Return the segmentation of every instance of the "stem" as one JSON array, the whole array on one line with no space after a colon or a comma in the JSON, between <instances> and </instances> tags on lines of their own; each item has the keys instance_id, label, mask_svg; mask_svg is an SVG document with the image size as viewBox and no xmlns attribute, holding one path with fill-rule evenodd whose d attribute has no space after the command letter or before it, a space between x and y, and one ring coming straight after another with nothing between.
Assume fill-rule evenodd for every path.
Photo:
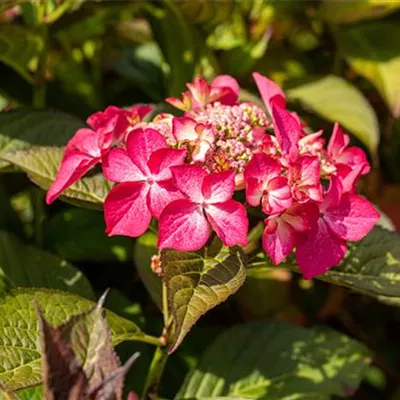
<instances>
[{"instance_id":1,"label":"stem","mask_svg":"<svg viewBox=\"0 0 400 400\"><path fill-rule=\"evenodd\" d=\"M69 0L70 1L67 0L58 7L50 14L44 17L45 21L47 24L51 24L55 22L57 20L73 5L73 1Z\"/></svg>"},{"instance_id":2,"label":"stem","mask_svg":"<svg viewBox=\"0 0 400 400\"><path fill-rule=\"evenodd\" d=\"M48 37L48 26L43 23L40 27L41 31L41 35L43 42L43 48L39 57L34 86L33 89L33 106L37 108L44 108L46 105L46 63L47 59Z\"/></svg>"},{"instance_id":3,"label":"stem","mask_svg":"<svg viewBox=\"0 0 400 400\"><path fill-rule=\"evenodd\" d=\"M168 305L167 288L165 282L163 282L162 285L162 306L163 312L164 328L166 328L170 325L170 321Z\"/></svg>"},{"instance_id":4,"label":"stem","mask_svg":"<svg viewBox=\"0 0 400 400\"><path fill-rule=\"evenodd\" d=\"M153 399L156 397L158 398L157 394L162 375L168 358L168 347L157 347L154 354L150 367L144 388L142 395L142 399Z\"/></svg>"},{"instance_id":5,"label":"stem","mask_svg":"<svg viewBox=\"0 0 400 400\"><path fill-rule=\"evenodd\" d=\"M156 346L161 346L165 345L165 342L163 337L157 337L149 335L145 335L138 338L135 338L135 341L139 341L141 342L150 344Z\"/></svg>"}]
</instances>

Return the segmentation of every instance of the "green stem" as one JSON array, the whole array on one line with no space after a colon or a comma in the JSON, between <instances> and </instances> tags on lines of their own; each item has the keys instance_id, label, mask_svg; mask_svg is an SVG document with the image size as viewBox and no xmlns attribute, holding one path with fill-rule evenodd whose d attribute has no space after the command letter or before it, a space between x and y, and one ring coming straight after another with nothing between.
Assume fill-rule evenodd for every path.
<instances>
[{"instance_id":1,"label":"green stem","mask_svg":"<svg viewBox=\"0 0 400 400\"><path fill-rule=\"evenodd\" d=\"M66 1L65 1L51 13L48 15L44 17L45 21L47 24L51 24L58 20L73 4L73 0L68 0Z\"/></svg>"},{"instance_id":2,"label":"green stem","mask_svg":"<svg viewBox=\"0 0 400 400\"><path fill-rule=\"evenodd\" d=\"M156 346L163 346L165 343L163 337L159 338L160 337L156 337L149 335L145 335L138 338L135 338L136 341L140 341L141 342L150 344Z\"/></svg>"},{"instance_id":3,"label":"green stem","mask_svg":"<svg viewBox=\"0 0 400 400\"><path fill-rule=\"evenodd\" d=\"M33 89L33 106L37 108L44 108L46 105L46 64L47 60L48 40L48 26L44 24L40 26L41 31L41 35L43 42L43 48L39 57L34 86Z\"/></svg>"},{"instance_id":4,"label":"green stem","mask_svg":"<svg viewBox=\"0 0 400 400\"><path fill-rule=\"evenodd\" d=\"M142 399L154 399L157 395L158 389L161 379L168 357L168 347L157 347L154 354L150 367L144 388L142 395Z\"/></svg>"}]
</instances>

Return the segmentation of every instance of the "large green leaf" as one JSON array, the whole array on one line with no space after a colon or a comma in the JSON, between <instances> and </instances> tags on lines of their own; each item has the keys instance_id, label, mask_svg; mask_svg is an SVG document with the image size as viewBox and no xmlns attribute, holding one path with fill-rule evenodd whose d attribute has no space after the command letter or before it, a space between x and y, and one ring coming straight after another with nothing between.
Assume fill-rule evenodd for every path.
<instances>
[{"instance_id":1,"label":"large green leaf","mask_svg":"<svg viewBox=\"0 0 400 400\"><path fill-rule=\"evenodd\" d=\"M182 252L169 250L161 252L161 263L164 281L166 285L170 313L174 319L174 336L170 351L174 351L178 346L191 328L201 316L236 292L243 284L246 276L245 263L245 256L241 248L237 247L229 248L222 246L220 242L214 241L212 245L201 254L193 252Z\"/></svg>"},{"instance_id":2,"label":"large green leaf","mask_svg":"<svg viewBox=\"0 0 400 400\"><path fill-rule=\"evenodd\" d=\"M33 147L29 149L17 151L3 155L3 159L26 172L31 180L43 189L47 190L55 179L64 151L62 147ZM98 209L102 209L103 202L110 188L110 184L107 182L102 173L86 177L76 182L63 192L60 199L75 205Z\"/></svg>"},{"instance_id":3,"label":"large green leaf","mask_svg":"<svg viewBox=\"0 0 400 400\"><path fill-rule=\"evenodd\" d=\"M378 18L393 12L400 7L400 1L396 0L385 1L379 0L368 0L346 1L340 1L324 0L319 10L318 16L328 22L335 23L351 23L362 20Z\"/></svg>"},{"instance_id":4,"label":"large green leaf","mask_svg":"<svg viewBox=\"0 0 400 400\"><path fill-rule=\"evenodd\" d=\"M310 399L328 399L330 395L348 396L355 391L366 369L369 354L365 347L345 336L331 330L320 328L306 329L276 322L259 322L234 327L220 335L206 351L196 369L188 375L176 398L180 399L227 396L269 400Z\"/></svg>"},{"instance_id":5,"label":"large green leaf","mask_svg":"<svg viewBox=\"0 0 400 400\"><path fill-rule=\"evenodd\" d=\"M28 81L33 83L33 77L29 70L29 64L37 58L44 46L42 38L34 31L26 28L20 25L8 24L0 24L0 61L12 68Z\"/></svg>"},{"instance_id":6,"label":"large green leaf","mask_svg":"<svg viewBox=\"0 0 400 400\"><path fill-rule=\"evenodd\" d=\"M140 278L142 282L145 286L152 299L161 310L162 308L162 283L161 279L151 268L151 257L157 254L158 250L156 245L157 241L157 236L155 233L148 231L136 240L134 247L134 253L133 251L135 265Z\"/></svg>"},{"instance_id":7,"label":"large green leaf","mask_svg":"<svg viewBox=\"0 0 400 400\"><path fill-rule=\"evenodd\" d=\"M39 337L39 330L35 308L35 301L48 322L54 326L58 326L65 322L72 316L93 308L94 303L81 297L70 293L53 290L28 288L26 289L15 289L2 294L0 298L0 353L0 382L11 390L19 389L39 384L41 380L41 359ZM135 324L113 313L108 311L106 315L111 330L114 345L126 340L145 340L145 336Z\"/></svg>"},{"instance_id":8,"label":"large green leaf","mask_svg":"<svg viewBox=\"0 0 400 400\"><path fill-rule=\"evenodd\" d=\"M24 244L18 239L10 233L0 230L0 291L11 288L22 287L42 287L70 291L87 298L93 298L94 294L90 284L82 273L64 260L50 253L44 251Z\"/></svg>"},{"instance_id":9,"label":"large green leaf","mask_svg":"<svg viewBox=\"0 0 400 400\"><path fill-rule=\"evenodd\" d=\"M399 119L400 115L400 43L392 38L400 37L400 25L388 22L373 22L354 26L345 30L341 30L337 36L340 52L356 72L371 82L378 90L390 108L394 117Z\"/></svg>"},{"instance_id":10,"label":"large green leaf","mask_svg":"<svg viewBox=\"0 0 400 400\"><path fill-rule=\"evenodd\" d=\"M0 113L0 168L8 166L9 162L2 160L3 157L18 150L23 150L38 146L64 146L67 142L74 134L77 129L84 127L84 124L78 119L70 115L60 112L26 109Z\"/></svg>"},{"instance_id":11,"label":"large green leaf","mask_svg":"<svg viewBox=\"0 0 400 400\"><path fill-rule=\"evenodd\" d=\"M358 89L340 77L330 75L325 77L293 89L288 91L289 98L300 101L306 108L333 122L338 121L341 125L352 133L365 144L372 154L376 152L379 141L379 128L377 118L372 107Z\"/></svg>"},{"instance_id":12,"label":"large green leaf","mask_svg":"<svg viewBox=\"0 0 400 400\"><path fill-rule=\"evenodd\" d=\"M89 210L74 208L70 208L60 212L53 217L46 226L44 241L47 246L57 252L60 256L72 261L107 262L127 262L131 257L132 239L120 236L108 237L104 230L106 229L103 214L93 210Z\"/></svg>"}]
</instances>

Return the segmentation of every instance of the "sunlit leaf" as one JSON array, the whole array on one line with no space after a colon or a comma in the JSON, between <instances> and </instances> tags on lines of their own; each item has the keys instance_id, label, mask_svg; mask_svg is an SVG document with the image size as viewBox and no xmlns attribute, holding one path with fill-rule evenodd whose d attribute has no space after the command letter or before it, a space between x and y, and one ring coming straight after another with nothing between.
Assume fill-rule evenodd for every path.
<instances>
[{"instance_id":1,"label":"sunlit leaf","mask_svg":"<svg viewBox=\"0 0 400 400\"><path fill-rule=\"evenodd\" d=\"M364 346L349 338L331 330L319 328L308 329L275 322L260 322L236 326L222 333L206 351L197 367L187 377L175 399L183 399L222 396L272 400L309 399L329 399L330 395L349 396L356 390L365 372L369 359L369 353Z\"/></svg>"},{"instance_id":2,"label":"sunlit leaf","mask_svg":"<svg viewBox=\"0 0 400 400\"><path fill-rule=\"evenodd\" d=\"M0 168L8 166L9 162L2 160L3 156L18 150L25 150L35 146L61 146L65 145L78 129L84 127L83 122L76 118L68 114L60 112L28 109L21 109L14 111L0 113Z\"/></svg>"},{"instance_id":3,"label":"sunlit leaf","mask_svg":"<svg viewBox=\"0 0 400 400\"><path fill-rule=\"evenodd\" d=\"M14 289L1 295L0 300L0 347L4 349L0 354L0 383L4 384L11 390L20 389L41 383L41 356L39 344L39 330L35 308L35 301L41 309L45 319L53 326L58 326L65 322L72 316L86 311L93 308L94 303L71 293L45 289L37 289L27 288L25 289ZM114 345L126 340L141 340L144 335L135 324L109 311L106 313L108 323L112 333L112 340Z\"/></svg>"},{"instance_id":4,"label":"sunlit leaf","mask_svg":"<svg viewBox=\"0 0 400 400\"><path fill-rule=\"evenodd\" d=\"M338 38L339 50L343 56L357 73L371 82L378 90L390 108L394 117L399 119L400 115L400 44L397 40L393 40L394 37L400 37L400 28L398 24L387 22L374 22L353 26L348 29L339 31L337 38Z\"/></svg>"},{"instance_id":5,"label":"sunlit leaf","mask_svg":"<svg viewBox=\"0 0 400 400\"><path fill-rule=\"evenodd\" d=\"M201 316L236 292L243 284L246 276L245 265L245 257L240 247L227 248L215 242L210 248L205 250L205 254L167 250L161 252L161 263L164 279L167 289L169 308L175 322L175 329L174 336L170 351L174 351L178 346L191 328Z\"/></svg>"},{"instance_id":6,"label":"sunlit leaf","mask_svg":"<svg viewBox=\"0 0 400 400\"><path fill-rule=\"evenodd\" d=\"M397 10L400 6L400 1L396 0L387 1L377 0L362 0L342 2L329 0L324 0L318 12L318 16L328 22L335 23L351 23L362 20L380 18Z\"/></svg>"},{"instance_id":7,"label":"sunlit leaf","mask_svg":"<svg viewBox=\"0 0 400 400\"><path fill-rule=\"evenodd\" d=\"M355 135L359 140L363 142L372 154L376 153L379 140L379 128L377 118L373 108L358 89L340 77L330 75L325 77L292 89L288 91L288 96L293 100L298 100L308 109L328 120L333 122L337 121L347 130Z\"/></svg>"},{"instance_id":8,"label":"sunlit leaf","mask_svg":"<svg viewBox=\"0 0 400 400\"><path fill-rule=\"evenodd\" d=\"M47 190L55 179L64 152L64 148L58 147L33 147L27 150L16 151L3 155L2 158L27 173L29 178L42 189ZM61 199L72 204L84 207L98 209L102 209L102 205L105 198L110 189L110 184L107 182L102 173L97 174L83 178L72 185L59 197Z\"/></svg>"}]
</instances>

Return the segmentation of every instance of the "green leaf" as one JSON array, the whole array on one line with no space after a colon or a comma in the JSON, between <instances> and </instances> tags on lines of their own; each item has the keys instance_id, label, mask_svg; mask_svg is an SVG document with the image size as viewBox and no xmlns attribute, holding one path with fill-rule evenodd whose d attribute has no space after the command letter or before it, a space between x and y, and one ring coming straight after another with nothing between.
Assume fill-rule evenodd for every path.
<instances>
[{"instance_id":1,"label":"green leaf","mask_svg":"<svg viewBox=\"0 0 400 400\"><path fill-rule=\"evenodd\" d=\"M364 346L334 331L321 328L305 329L284 323L272 322L259 322L234 327L221 334L206 351L197 367L187 377L176 398L181 399L228 396L270 400L311 399L328 399L330 395L348 396L355 391L365 372L369 359L369 353Z\"/></svg>"},{"instance_id":2,"label":"green leaf","mask_svg":"<svg viewBox=\"0 0 400 400\"><path fill-rule=\"evenodd\" d=\"M25 79L30 82L33 82L33 78L29 68L30 64L37 58L44 46L43 40L41 38L34 30L30 30L20 25L10 24L0 24L0 61L14 69L17 72Z\"/></svg>"},{"instance_id":3,"label":"green leaf","mask_svg":"<svg viewBox=\"0 0 400 400\"><path fill-rule=\"evenodd\" d=\"M206 248L203 254L192 252L182 252L169 250L161 252L161 263L164 281L166 285L170 313L174 319L174 336L170 350L170 353L177 348L191 328L202 315L225 300L243 285L246 276L245 263L245 256L241 247L226 248L219 242L215 241L210 248Z\"/></svg>"},{"instance_id":4,"label":"green leaf","mask_svg":"<svg viewBox=\"0 0 400 400\"><path fill-rule=\"evenodd\" d=\"M362 0L343 2L338 2L330 0L324 0L319 10L318 15L319 17L328 22L335 23L350 23L362 20L371 19L382 17L393 12L400 7L400 1L396 0L387 1L377 0Z\"/></svg>"},{"instance_id":5,"label":"green leaf","mask_svg":"<svg viewBox=\"0 0 400 400\"><path fill-rule=\"evenodd\" d=\"M45 236L45 242L46 246L52 249L62 257L72 261L107 262L127 262L131 257L132 239L120 236L108 237L105 231L105 224L103 214L93 210L89 210L74 208L69 208L58 213L51 219L46 227Z\"/></svg>"},{"instance_id":6,"label":"green leaf","mask_svg":"<svg viewBox=\"0 0 400 400\"><path fill-rule=\"evenodd\" d=\"M164 54L166 60L170 67L169 74L167 78L168 90L168 96L180 96L181 92L185 90L186 83L192 80L197 58L195 43L193 33L184 17L174 1L168 0L164 0L159 4L163 7L154 11L150 20L156 40ZM171 29L172 25L175 28Z\"/></svg>"},{"instance_id":7,"label":"green leaf","mask_svg":"<svg viewBox=\"0 0 400 400\"><path fill-rule=\"evenodd\" d=\"M142 282L145 286L152 299L161 310L162 308L162 284L161 279L151 268L151 257L157 254L158 250L156 245L157 241L157 236L155 233L148 231L136 240L134 247L134 260L136 268Z\"/></svg>"},{"instance_id":8,"label":"green leaf","mask_svg":"<svg viewBox=\"0 0 400 400\"><path fill-rule=\"evenodd\" d=\"M43 387L41 386L37 386L35 387L29 388L16 391L17 397L21 400L43 400Z\"/></svg>"},{"instance_id":9,"label":"green leaf","mask_svg":"<svg viewBox=\"0 0 400 400\"><path fill-rule=\"evenodd\" d=\"M345 30L341 30L337 36L339 48L339 51L355 71L373 84L383 97L395 118L400 118L400 43L396 40L391 40L395 37L400 37L400 27L396 24L388 22L374 22L370 23L357 25Z\"/></svg>"},{"instance_id":10,"label":"green leaf","mask_svg":"<svg viewBox=\"0 0 400 400\"><path fill-rule=\"evenodd\" d=\"M55 179L62 158L64 153L64 149L57 147L33 147L28 150L23 150L3 155L3 159L19 168L28 174L29 178L42 189L47 190ZM90 208L102 210L104 200L110 189L110 184L107 182L102 173L86 177L76 182L67 189L59 198L74 205Z\"/></svg>"},{"instance_id":11,"label":"green leaf","mask_svg":"<svg viewBox=\"0 0 400 400\"><path fill-rule=\"evenodd\" d=\"M41 384L41 356L39 344L39 329L34 305L36 301L46 320L53 326L58 326L65 322L72 316L92 309L95 303L73 294L54 290L26 288L27 289L14 289L1 295L0 300L0 349L4 349L0 353L0 383L4 384L9 390L15 390ZM145 336L135 324L109 311L106 313L108 323L112 333L112 340L114 345L126 340L132 340L145 341Z\"/></svg>"},{"instance_id":12,"label":"green leaf","mask_svg":"<svg viewBox=\"0 0 400 400\"><path fill-rule=\"evenodd\" d=\"M10 201L10 197L2 183L2 179L0 175L0 230L6 230L15 234L21 237L24 237L23 230L23 226L20 218L15 210L11 205Z\"/></svg>"},{"instance_id":13,"label":"green leaf","mask_svg":"<svg viewBox=\"0 0 400 400\"><path fill-rule=\"evenodd\" d=\"M18 150L23 150L38 146L64 146L77 130L85 126L80 120L70 115L60 112L26 109L18 109L20 110L0 113L0 169L8 166L9 162L2 160L3 157Z\"/></svg>"},{"instance_id":14,"label":"green leaf","mask_svg":"<svg viewBox=\"0 0 400 400\"><path fill-rule=\"evenodd\" d=\"M80 271L62 259L50 253L24 244L18 239L10 233L0 230L0 291L10 288L23 287L42 287L70 291L87 298L93 298L94 294L89 282Z\"/></svg>"},{"instance_id":15,"label":"green leaf","mask_svg":"<svg viewBox=\"0 0 400 400\"><path fill-rule=\"evenodd\" d=\"M288 96L293 100L298 100L307 108L328 120L333 122L338 121L345 128L355 135L359 140L363 142L372 154L376 153L379 140L379 128L377 118L372 107L358 89L340 77L330 75L304 85L295 88L288 91Z\"/></svg>"}]
</instances>

